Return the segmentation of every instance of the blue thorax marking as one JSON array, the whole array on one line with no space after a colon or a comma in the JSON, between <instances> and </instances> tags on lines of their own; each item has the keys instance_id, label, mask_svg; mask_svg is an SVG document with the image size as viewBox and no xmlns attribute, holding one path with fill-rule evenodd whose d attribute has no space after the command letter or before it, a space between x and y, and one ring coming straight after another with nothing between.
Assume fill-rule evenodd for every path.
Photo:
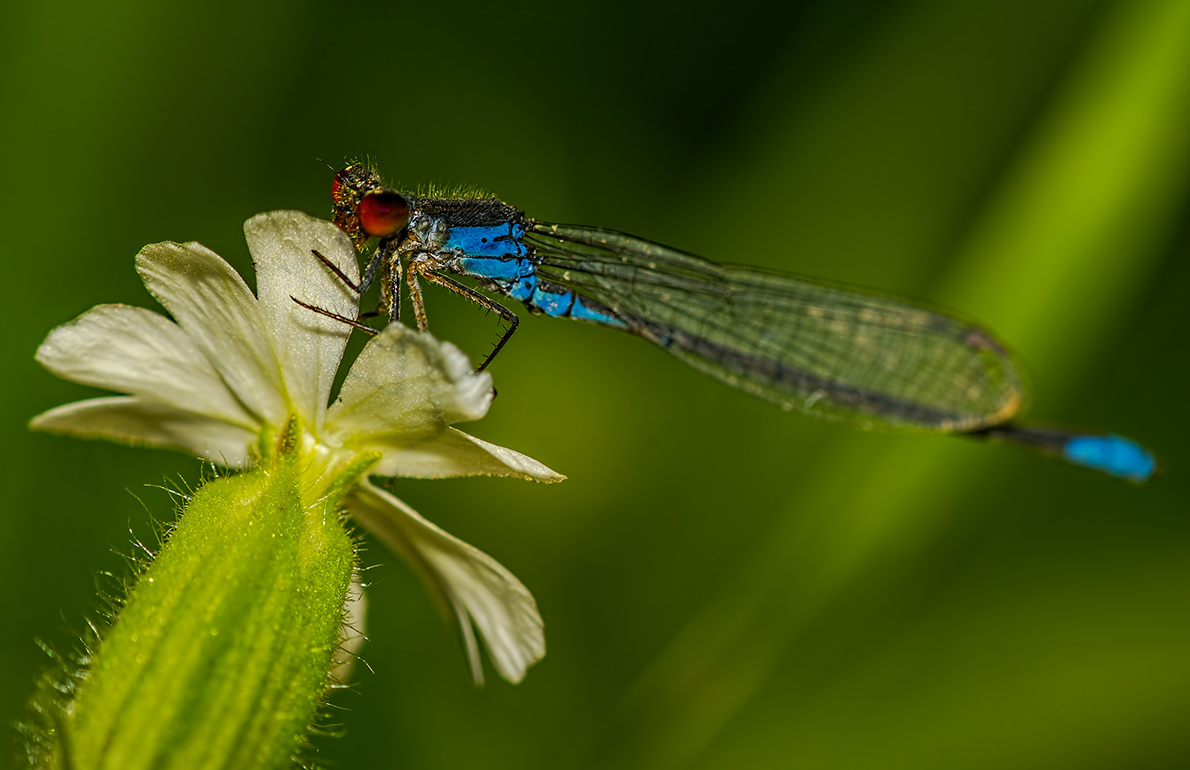
<instances>
[{"instance_id":1,"label":"blue thorax marking","mask_svg":"<svg viewBox=\"0 0 1190 770\"><path fill-rule=\"evenodd\" d=\"M520 242L525 233L525 226L520 224L505 223L500 225L467 227L461 226L451 227L447 241L442 247L447 250L457 250L469 255L480 257L525 256L529 250Z\"/></svg>"},{"instance_id":2,"label":"blue thorax marking","mask_svg":"<svg viewBox=\"0 0 1190 770\"><path fill-rule=\"evenodd\" d=\"M485 256L463 256L451 261L458 271L462 274L491 280L503 286L508 286L518 279L534 275L536 267L529 259L502 259Z\"/></svg>"}]
</instances>

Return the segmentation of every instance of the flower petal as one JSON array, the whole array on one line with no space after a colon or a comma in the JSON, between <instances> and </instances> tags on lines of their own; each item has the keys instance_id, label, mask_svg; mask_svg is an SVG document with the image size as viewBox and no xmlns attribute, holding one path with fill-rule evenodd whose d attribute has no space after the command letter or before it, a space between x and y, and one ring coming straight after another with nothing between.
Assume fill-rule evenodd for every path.
<instances>
[{"instance_id":1,"label":"flower petal","mask_svg":"<svg viewBox=\"0 0 1190 770\"><path fill-rule=\"evenodd\" d=\"M513 450L487 442L450 427L440 434L419 443L410 441L404 435L372 436L352 442L352 448L382 452L382 458L371 471L372 475L427 478L440 478L477 475L508 476L548 483L559 482L567 478L537 461Z\"/></svg>"},{"instance_id":2,"label":"flower petal","mask_svg":"<svg viewBox=\"0 0 1190 770\"><path fill-rule=\"evenodd\" d=\"M479 419L485 415L493 397L490 374L472 374L470 362L454 345L438 341L429 333L413 331L399 324L391 324L367 344L354 363L344 382L338 399L328 412L327 421L328 429L340 435L406 435L414 442L444 431L448 424Z\"/></svg>"},{"instance_id":3,"label":"flower petal","mask_svg":"<svg viewBox=\"0 0 1190 770\"><path fill-rule=\"evenodd\" d=\"M331 681L340 684L347 682L360 650L367 639L365 628L366 623L367 601L364 586L360 581L358 571L352 579L343 611L343 622L340 629L339 647L336 651L332 660Z\"/></svg>"},{"instance_id":4,"label":"flower petal","mask_svg":"<svg viewBox=\"0 0 1190 770\"><path fill-rule=\"evenodd\" d=\"M182 329L162 315L142 308L120 305L101 305L92 309L73 321L53 329L36 352L37 361L54 375L78 383L135 395L143 395L181 410L211 416L248 428L256 427L253 420L241 407L205 356Z\"/></svg>"},{"instance_id":5,"label":"flower petal","mask_svg":"<svg viewBox=\"0 0 1190 770\"><path fill-rule=\"evenodd\" d=\"M338 400L328 411L327 430L352 449L380 451L384 456L374 471L379 476L448 477L470 475L514 476L541 481L561 481L564 477L525 455L488 443L451 428L450 423L481 418L486 412L493 396L490 375L471 373L469 360L452 344L440 342L427 333L415 332L397 324L390 324L381 334L371 340L358 357L344 383Z\"/></svg>"},{"instance_id":6,"label":"flower petal","mask_svg":"<svg viewBox=\"0 0 1190 770\"><path fill-rule=\"evenodd\" d=\"M244 231L256 269L259 306L280 364L285 387L297 412L317 431L321 430L326 407L336 372L352 329L346 324L298 305L293 298L346 318L355 319L358 314L358 295L311 253L315 250L333 263L357 285L359 280L358 260L350 239L334 224L297 211L275 211L258 215L245 222Z\"/></svg>"},{"instance_id":7,"label":"flower petal","mask_svg":"<svg viewBox=\"0 0 1190 770\"><path fill-rule=\"evenodd\" d=\"M279 369L256 299L238 274L218 255L198 243L179 244L167 242L146 246L137 257L137 267L148 289L169 312L216 369L240 402L262 423L280 424L286 418L287 410L281 387Z\"/></svg>"},{"instance_id":8,"label":"flower petal","mask_svg":"<svg viewBox=\"0 0 1190 770\"><path fill-rule=\"evenodd\" d=\"M67 404L38 415L29 424L32 429L87 438L101 438L129 444L179 450L228 467L242 467L247 464L250 448L257 440L257 433L215 418L182 410L136 396L120 396L94 399Z\"/></svg>"},{"instance_id":9,"label":"flower petal","mask_svg":"<svg viewBox=\"0 0 1190 770\"><path fill-rule=\"evenodd\" d=\"M505 568L489 556L445 532L423 518L397 498L364 481L344 499L344 503L355 519L413 565L453 620L476 682L482 683L483 675L473 628L477 627L497 671L506 680L515 683L523 678L528 668L545 655L543 624L531 592Z\"/></svg>"}]
</instances>

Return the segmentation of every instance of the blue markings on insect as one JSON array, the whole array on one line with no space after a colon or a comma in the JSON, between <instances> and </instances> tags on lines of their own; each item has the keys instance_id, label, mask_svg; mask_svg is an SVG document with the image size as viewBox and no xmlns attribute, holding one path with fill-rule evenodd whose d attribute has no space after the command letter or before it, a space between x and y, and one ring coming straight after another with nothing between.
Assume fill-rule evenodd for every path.
<instances>
[{"instance_id":1,"label":"blue markings on insect","mask_svg":"<svg viewBox=\"0 0 1190 770\"><path fill-rule=\"evenodd\" d=\"M539 285L534 291L529 304L552 317L562 317L567 315L575 301L575 294L568 290L553 291L546 289ZM557 290L561 287L553 287Z\"/></svg>"},{"instance_id":2,"label":"blue markings on insect","mask_svg":"<svg viewBox=\"0 0 1190 770\"><path fill-rule=\"evenodd\" d=\"M452 266L460 273L492 281L507 295L551 317L564 317L623 328L627 325L596 302L586 301L573 291L552 284L542 285L537 277L535 262L524 257L529 251L521 241L525 233L525 225L505 223L500 225L476 227L456 226L450 228L448 238L442 249L462 252Z\"/></svg>"},{"instance_id":3,"label":"blue markings on insect","mask_svg":"<svg viewBox=\"0 0 1190 770\"><path fill-rule=\"evenodd\" d=\"M456 249L470 255L482 257L523 256L527 255L527 248L520 242L525 232L525 225L506 223L501 225L473 227L457 226L450 228L449 237L443 248L449 250Z\"/></svg>"},{"instance_id":4,"label":"blue markings on insect","mask_svg":"<svg viewBox=\"0 0 1190 770\"><path fill-rule=\"evenodd\" d=\"M627 324L621 319L611 314L601 306L590 305L580 294L570 308L569 317L576 320L591 322L622 329L628 328Z\"/></svg>"},{"instance_id":5,"label":"blue markings on insect","mask_svg":"<svg viewBox=\"0 0 1190 770\"><path fill-rule=\"evenodd\" d=\"M535 273L531 273L516 280L507 290L509 296L523 303L529 303L538 285L538 279Z\"/></svg>"},{"instance_id":6,"label":"blue markings on insect","mask_svg":"<svg viewBox=\"0 0 1190 770\"><path fill-rule=\"evenodd\" d=\"M1156 470L1156 463L1153 456L1136 443L1115 435L1103 435L1101 436L1081 436L1069 440L1063 450L1063 455L1069 462L1098 470L1113 476L1139 482L1148 480Z\"/></svg>"},{"instance_id":7,"label":"blue markings on insect","mask_svg":"<svg viewBox=\"0 0 1190 770\"><path fill-rule=\"evenodd\" d=\"M510 297L523 303L528 307L552 317L564 317L619 328L627 328L627 324L600 304L585 298L571 290L552 284L543 285L537 276L535 263L529 259L505 259L468 253L454 260L452 269L462 274L489 280ZM454 232L462 229L487 230L500 228L457 228L452 228L450 243L455 241Z\"/></svg>"},{"instance_id":8,"label":"blue markings on insect","mask_svg":"<svg viewBox=\"0 0 1190 770\"><path fill-rule=\"evenodd\" d=\"M528 259L515 259L507 260L484 256L464 256L457 259L457 267L463 274L492 280L503 285L507 285L521 278L535 275L536 266Z\"/></svg>"}]
</instances>

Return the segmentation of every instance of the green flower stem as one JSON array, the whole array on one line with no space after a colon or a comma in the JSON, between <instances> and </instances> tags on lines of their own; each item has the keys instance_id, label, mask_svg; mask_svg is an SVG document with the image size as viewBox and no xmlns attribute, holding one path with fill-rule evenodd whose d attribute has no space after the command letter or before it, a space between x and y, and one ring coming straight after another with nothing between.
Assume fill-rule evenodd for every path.
<instances>
[{"instance_id":1,"label":"green flower stem","mask_svg":"<svg viewBox=\"0 0 1190 770\"><path fill-rule=\"evenodd\" d=\"M300 425L293 419L256 470L206 483L192 498L165 547L132 590L113 627L106 634L62 728L64 744L59 746L58 765L77 770L95 768L262 768L287 766L299 749L320 702L338 643L344 605L354 565L354 548L340 521L337 504L342 491L360 476L374 458L363 456L334 473L311 478L309 458L303 456Z\"/></svg>"}]
</instances>

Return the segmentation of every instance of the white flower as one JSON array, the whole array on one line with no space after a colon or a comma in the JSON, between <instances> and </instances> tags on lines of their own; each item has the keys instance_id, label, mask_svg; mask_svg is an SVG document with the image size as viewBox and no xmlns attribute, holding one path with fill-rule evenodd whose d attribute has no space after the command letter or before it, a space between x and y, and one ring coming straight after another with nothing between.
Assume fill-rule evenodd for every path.
<instances>
[{"instance_id":1,"label":"white flower","mask_svg":"<svg viewBox=\"0 0 1190 770\"><path fill-rule=\"evenodd\" d=\"M49 371L68 380L129 394L68 404L37 416L30 424L35 429L184 451L233 468L251 464L263 430L277 430L294 413L304 423L309 478L331 480L335 469L368 451L380 454L370 473L383 476L440 477L485 474L552 482L564 478L531 458L462 433L450 425L484 417L493 396L489 374L473 374L468 359L454 346L394 324L370 340L347 375L335 404L326 405L351 328L300 306L291 297L350 319L357 316L357 296L310 254L315 249L357 281L358 261L350 240L331 223L297 212L271 212L249 219L244 228L257 273L258 298L228 264L200 243L148 245L137 257L137 268L149 290L175 320L144 309L120 305L101 305L49 333L36 358ZM476 682L483 681L474 628L478 628L499 675L516 683L545 652L542 622L531 594L511 573L492 558L434 526L396 498L365 480L343 498L352 517L413 564L457 628Z\"/></svg>"}]
</instances>

